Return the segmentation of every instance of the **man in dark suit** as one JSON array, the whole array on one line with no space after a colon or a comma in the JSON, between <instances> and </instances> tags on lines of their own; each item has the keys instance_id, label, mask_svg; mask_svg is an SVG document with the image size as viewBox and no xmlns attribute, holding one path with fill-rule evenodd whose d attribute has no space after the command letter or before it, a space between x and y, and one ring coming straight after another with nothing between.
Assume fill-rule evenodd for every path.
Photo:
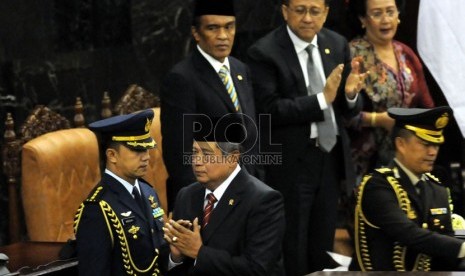
<instances>
[{"instance_id":1,"label":"man in dark suit","mask_svg":"<svg viewBox=\"0 0 465 276\"><path fill-rule=\"evenodd\" d=\"M282 195L248 173L238 164L240 146L239 141L243 141L243 127L233 119L217 124L213 134L197 135L193 147L193 171L198 181L184 188L179 192L174 209L174 219L165 225L165 238L170 243L172 263L182 263L170 270L171 275L202 275L221 276L234 275L240 276L253 275L285 275L282 260L282 240L284 235L285 221ZM192 222L191 227L186 227L186 221Z\"/></svg>"},{"instance_id":2,"label":"man in dark suit","mask_svg":"<svg viewBox=\"0 0 465 276\"><path fill-rule=\"evenodd\" d=\"M420 109L392 108L388 109L389 116L396 120L391 139L395 146L395 156L390 167L377 169L371 174L366 176L360 186L355 214L355 254L350 269L368 271L413 270L418 271L427 270L456 270L460 259L465 257L465 246L464 241L453 237L454 231L451 221L452 208L450 194L448 190L431 172L441 144L444 142L443 130L452 116L452 110L446 106L430 109Z\"/></svg>"},{"instance_id":3,"label":"man in dark suit","mask_svg":"<svg viewBox=\"0 0 465 276\"><path fill-rule=\"evenodd\" d=\"M163 238L163 218L164 212L161 208L157 195L151 186L142 179L146 172L149 160L149 150L155 148L156 144L149 132L154 113L150 109L134 114L116 116L90 124L89 128L99 134L100 151L106 167L101 180L78 209L75 220L75 226L79 275L141 275L143 270L151 275L163 275L162 271L167 269L169 247Z\"/></svg>"},{"instance_id":4,"label":"man in dark suit","mask_svg":"<svg viewBox=\"0 0 465 276\"><path fill-rule=\"evenodd\" d=\"M355 62L351 72L351 62L349 48L346 40L341 36L322 27L329 12L329 0L288 0L282 4L282 13L287 23L273 31L252 45L248 52L253 79L256 106L259 113L266 113L271 115L271 125L270 136L261 131L260 137L281 146L282 164L273 164L265 167L266 183L283 193L285 201L287 227L284 248L286 271L290 276L306 274L327 267L331 261L325 251L332 251L336 224L340 181L345 180L345 192L349 194L355 183L354 173L350 162L349 143L347 133L343 126L344 117L349 118L360 111L360 102L357 96L362 87L365 74L358 73L358 63Z\"/></svg>"},{"instance_id":5,"label":"man in dark suit","mask_svg":"<svg viewBox=\"0 0 465 276\"><path fill-rule=\"evenodd\" d=\"M191 153L193 137L191 114L204 114L210 117L218 117L230 113L239 113L244 115L243 119L248 130L248 137L244 146L249 155L257 151L255 145L256 135L255 118L255 108L248 67L233 57L229 56L233 45L236 28L236 19L234 15L233 0L195 0L195 6L192 33L197 45L189 57L177 64L165 78L161 90L161 127L163 139L163 157L169 176L167 183L168 203L169 209L173 208L176 195L179 190L195 181L191 166L188 161ZM256 175L255 166L249 164L245 164L249 173Z\"/></svg>"}]
</instances>

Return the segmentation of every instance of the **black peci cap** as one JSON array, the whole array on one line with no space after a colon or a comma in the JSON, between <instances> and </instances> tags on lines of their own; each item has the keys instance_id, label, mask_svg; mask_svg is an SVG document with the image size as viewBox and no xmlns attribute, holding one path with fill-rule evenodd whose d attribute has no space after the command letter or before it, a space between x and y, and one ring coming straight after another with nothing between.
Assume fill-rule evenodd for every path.
<instances>
[{"instance_id":1,"label":"black peci cap","mask_svg":"<svg viewBox=\"0 0 465 276\"><path fill-rule=\"evenodd\" d=\"M195 0L194 17L205 15L218 15L231 16L235 16L234 5L234 0Z\"/></svg>"},{"instance_id":2,"label":"black peci cap","mask_svg":"<svg viewBox=\"0 0 465 276\"><path fill-rule=\"evenodd\" d=\"M388 111L389 116L396 120L395 123L395 127L405 128L415 133L416 136L428 142L436 144L440 144L444 143L443 129L446 127L453 113L452 109L447 106L442 106L430 109L414 108L389 108Z\"/></svg>"},{"instance_id":3,"label":"black peci cap","mask_svg":"<svg viewBox=\"0 0 465 276\"><path fill-rule=\"evenodd\" d=\"M150 129L154 115L152 108L135 113L116 116L94 122L89 125L89 129L102 135L111 141L120 142L129 148L137 150L154 148L157 144L150 134Z\"/></svg>"}]
</instances>

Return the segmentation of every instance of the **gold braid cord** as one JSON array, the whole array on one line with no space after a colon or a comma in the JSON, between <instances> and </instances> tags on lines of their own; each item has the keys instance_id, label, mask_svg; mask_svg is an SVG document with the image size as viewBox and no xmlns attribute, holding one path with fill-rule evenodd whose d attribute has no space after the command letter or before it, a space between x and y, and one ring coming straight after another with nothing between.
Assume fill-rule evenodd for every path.
<instances>
[{"instance_id":1,"label":"gold braid cord","mask_svg":"<svg viewBox=\"0 0 465 276\"><path fill-rule=\"evenodd\" d=\"M81 203L77 211L76 212L74 219L74 225L73 223L74 232L76 235L78 227L85 205L84 203ZM103 187L99 186L90 197L85 200L87 202L96 202L96 198L98 195L103 189Z\"/></svg>"},{"instance_id":2,"label":"gold braid cord","mask_svg":"<svg viewBox=\"0 0 465 276\"><path fill-rule=\"evenodd\" d=\"M78 227L82 214L82 213L84 209L84 203L81 203L75 215L74 220L73 226L75 235L77 232Z\"/></svg>"},{"instance_id":3,"label":"gold braid cord","mask_svg":"<svg viewBox=\"0 0 465 276\"><path fill-rule=\"evenodd\" d=\"M366 225L368 222L364 216L361 206L362 200L363 191L367 182L371 178L370 174L364 177L364 178L360 186L357 198L357 202L355 212L355 248L359 265L362 271L372 271L373 269L368 248L367 240L366 235ZM378 228L373 225L372 227Z\"/></svg>"},{"instance_id":4,"label":"gold braid cord","mask_svg":"<svg viewBox=\"0 0 465 276\"><path fill-rule=\"evenodd\" d=\"M122 252L123 264L127 274L136 276L151 273L152 276L161 276L158 266L157 262L158 256L158 251L152 262L147 269L143 270L138 268L133 261L131 255L126 237L120 221L111 207L106 201L100 200L99 203L101 209L109 232L112 243L112 247L114 247L114 237L112 229L114 229L116 235ZM84 210L85 204L81 203L76 213L73 226L76 234L79 225L82 214ZM92 196L85 201L88 202L97 202L96 198L103 188L102 187L98 187Z\"/></svg>"},{"instance_id":5,"label":"gold braid cord","mask_svg":"<svg viewBox=\"0 0 465 276\"><path fill-rule=\"evenodd\" d=\"M362 271L373 271L373 266L370 258L370 254L366 234L366 227L369 227L379 229L379 228L368 221L364 215L361 205L362 201L363 191L368 181L371 177L370 175L364 177L359 189L355 214L355 247L358 261ZM405 190L402 188L397 179L392 176L386 175L386 179L393 189L399 202L399 206L406 214L409 219L415 219L416 215L411 206L411 203ZM400 243L396 242L393 249L393 262L394 268L398 271L406 271L405 266L405 259L407 247L400 245ZM430 256L423 254L418 254L412 271L430 271L431 267L431 260ZM391 170L387 169L377 170L383 174Z\"/></svg>"},{"instance_id":6,"label":"gold braid cord","mask_svg":"<svg viewBox=\"0 0 465 276\"><path fill-rule=\"evenodd\" d=\"M141 269L137 267L135 263L133 262L126 236L121 223L117 216L108 203L102 200L101 199L100 205L105 217L106 217L107 223L110 223L109 227L110 227L114 230L119 243L121 247L123 262L124 267L128 275L135 275L133 276L149 273L153 276L159 276L160 271L159 271L157 262L158 256L157 253L152 262L147 269Z\"/></svg>"}]
</instances>

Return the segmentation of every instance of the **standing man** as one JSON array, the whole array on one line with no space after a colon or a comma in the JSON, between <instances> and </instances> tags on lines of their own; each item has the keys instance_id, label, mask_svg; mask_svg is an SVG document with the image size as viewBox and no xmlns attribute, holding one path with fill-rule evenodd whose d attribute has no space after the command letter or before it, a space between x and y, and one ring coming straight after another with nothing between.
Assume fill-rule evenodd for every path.
<instances>
[{"instance_id":1,"label":"standing man","mask_svg":"<svg viewBox=\"0 0 465 276\"><path fill-rule=\"evenodd\" d=\"M395 121L392 138L395 148L395 157L388 168L381 168L366 176L360 186L355 213L355 254L351 266L351 270L376 271L387 271L396 270L401 271L456 270L460 259L465 257L465 245L463 240L452 237L454 233L451 221L452 208L450 193L431 172L441 144L444 142L443 130L452 116L452 110L446 106L430 109L389 108L388 113Z\"/></svg>"},{"instance_id":2,"label":"standing man","mask_svg":"<svg viewBox=\"0 0 465 276\"><path fill-rule=\"evenodd\" d=\"M365 74L351 73L346 84L346 78L351 69L349 48L346 40L341 36L322 27L329 12L329 0L283 0L282 11L286 23L256 42L248 51L254 84L255 98L258 112L271 114L271 137L267 137L261 132L261 137L281 146L282 164L265 166L266 183L283 193L285 202L287 227L284 248L284 259L288 276L302 275L328 267L331 261L326 251L332 251L336 224L340 182L344 179L346 183L346 192L350 192L355 183L354 173L350 163L349 141L346 131L343 127L343 117L351 117L359 112L361 106L357 94L362 87ZM353 70L359 69L357 63Z\"/></svg>"},{"instance_id":3,"label":"standing man","mask_svg":"<svg viewBox=\"0 0 465 276\"><path fill-rule=\"evenodd\" d=\"M193 138L192 121L192 114L203 114L209 117L220 117L229 113L238 113L243 114L243 119L248 132L248 137L244 144L245 154L252 155L256 152L255 143L257 135L255 123L255 108L248 67L238 60L229 56L233 46L236 29L236 21L233 4L234 0L195 0L195 6L192 33L197 45L192 54L176 65L166 77L161 88L161 127L163 139L163 158L168 171L167 189L169 210L173 208L177 192L183 187L193 183L195 179L190 162ZM255 167L250 164L244 164L250 174L257 175Z\"/></svg>"},{"instance_id":4,"label":"standing man","mask_svg":"<svg viewBox=\"0 0 465 276\"><path fill-rule=\"evenodd\" d=\"M174 217L178 222L171 220L165 225L165 238L170 244L172 262L181 264L170 270L171 275L234 276L260 275L265 276L285 275L282 260L282 240L284 235L285 221L282 195L248 173L238 163L240 156L240 141L244 141L244 127L231 116L229 120L222 119L214 124L215 128L211 135L196 135L193 145L193 170L198 182L185 187L179 192L174 209ZM186 226L186 221L192 222L192 228ZM179 220L185 222L180 224Z\"/></svg>"},{"instance_id":5,"label":"standing man","mask_svg":"<svg viewBox=\"0 0 465 276\"><path fill-rule=\"evenodd\" d=\"M266 137L263 132L259 137L281 145L282 164L265 166L266 183L283 193L285 200L287 226L284 248L286 271L288 276L299 276L328 267L331 261L327 251L332 251L337 217L337 211L341 180L345 181L345 192L350 193L355 184L354 170L351 166L348 137L343 125L343 119L359 113L361 105L357 95L362 87L365 74L358 74L358 63L354 61L353 72L349 73L352 69L349 48L347 42L342 36L322 27L329 12L329 0L285 0L282 6L282 13L287 23L273 31L252 45L248 52L254 81L255 100L258 112L271 114L271 137Z\"/></svg>"},{"instance_id":6,"label":"standing man","mask_svg":"<svg viewBox=\"0 0 465 276\"><path fill-rule=\"evenodd\" d=\"M153 117L153 111L149 109L138 113L113 117L90 124L89 128L99 134L100 152L106 167L100 182L81 205L76 213L75 224L79 275L94 275L99 276L108 275L163 275L162 272L166 267L169 247L163 238L163 213L157 195L151 186L142 179L147 170L149 159L149 150L155 148L156 144L149 132Z\"/></svg>"}]
</instances>

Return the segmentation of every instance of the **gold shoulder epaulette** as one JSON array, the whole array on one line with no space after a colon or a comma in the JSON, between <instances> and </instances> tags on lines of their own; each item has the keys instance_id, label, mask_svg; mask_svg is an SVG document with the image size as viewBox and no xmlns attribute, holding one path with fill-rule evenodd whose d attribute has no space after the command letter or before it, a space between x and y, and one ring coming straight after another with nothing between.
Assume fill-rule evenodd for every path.
<instances>
[{"instance_id":1,"label":"gold shoulder epaulette","mask_svg":"<svg viewBox=\"0 0 465 276\"><path fill-rule=\"evenodd\" d=\"M392 174L392 169L390 168L386 168L382 167L384 168L379 168L374 170L382 174Z\"/></svg>"},{"instance_id":2,"label":"gold shoulder epaulette","mask_svg":"<svg viewBox=\"0 0 465 276\"><path fill-rule=\"evenodd\" d=\"M441 181L437 177L430 173L425 173L425 174L428 178L429 179L438 184L441 184Z\"/></svg>"},{"instance_id":3,"label":"gold shoulder epaulette","mask_svg":"<svg viewBox=\"0 0 465 276\"><path fill-rule=\"evenodd\" d=\"M91 203L98 202L103 194L104 192L104 188L101 186L99 186L94 189L94 190L85 201L85 203Z\"/></svg>"}]
</instances>

